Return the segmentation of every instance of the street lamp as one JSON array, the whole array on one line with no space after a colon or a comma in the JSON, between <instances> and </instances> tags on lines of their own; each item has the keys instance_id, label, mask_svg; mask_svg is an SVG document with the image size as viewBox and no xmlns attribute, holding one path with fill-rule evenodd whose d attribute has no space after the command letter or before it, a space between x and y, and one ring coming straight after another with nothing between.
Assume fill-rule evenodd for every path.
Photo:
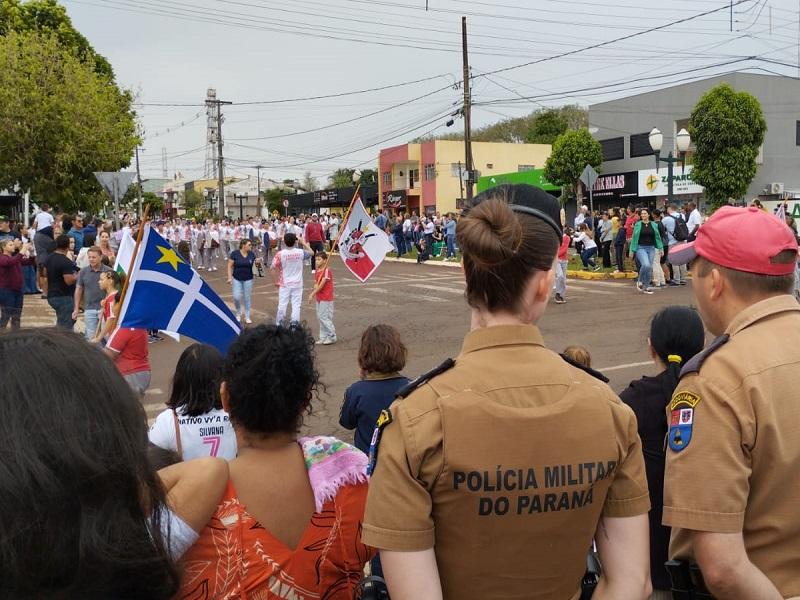
<instances>
[{"instance_id":1,"label":"street lamp","mask_svg":"<svg viewBox=\"0 0 800 600\"><path fill-rule=\"evenodd\" d=\"M678 152L678 157L673 157L673 151L670 151L666 159L660 156L663 144L663 135L658 128L653 128L649 135L649 142L655 156L657 171L661 162L668 164L668 184L667 205L672 204L674 200L674 187L673 180L674 164L680 162L683 174L685 168L685 156L691 143L690 135L684 127L676 134L676 141Z\"/></svg>"}]
</instances>

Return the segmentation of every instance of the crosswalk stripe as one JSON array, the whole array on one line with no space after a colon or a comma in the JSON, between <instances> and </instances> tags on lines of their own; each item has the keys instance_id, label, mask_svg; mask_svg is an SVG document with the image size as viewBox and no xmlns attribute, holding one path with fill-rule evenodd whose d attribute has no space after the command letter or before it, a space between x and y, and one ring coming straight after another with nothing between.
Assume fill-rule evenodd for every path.
<instances>
[{"instance_id":1,"label":"crosswalk stripe","mask_svg":"<svg viewBox=\"0 0 800 600\"><path fill-rule=\"evenodd\" d=\"M438 291L450 293L459 295L463 297L464 289L455 289L451 287L437 286L425 284L409 284L408 288L409 287Z\"/></svg>"},{"instance_id":2,"label":"crosswalk stripe","mask_svg":"<svg viewBox=\"0 0 800 600\"><path fill-rule=\"evenodd\" d=\"M568 291L571 287L571 289L579 290L588 293L604 295L614 295L614 292L604 290L600 290L594 289L590 287L586 287L580 284L576 284L572 282L568 282L567 285Z\"/></svg>"}]
</instances>

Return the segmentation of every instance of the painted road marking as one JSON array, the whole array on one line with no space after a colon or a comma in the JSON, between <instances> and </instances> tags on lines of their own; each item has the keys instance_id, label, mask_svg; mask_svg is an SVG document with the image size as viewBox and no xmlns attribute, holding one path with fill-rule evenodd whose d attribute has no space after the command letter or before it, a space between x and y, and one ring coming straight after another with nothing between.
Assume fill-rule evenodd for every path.
<instances>
[{"instance_id":1,"label":"painted road marking","mask_svg":"<svg viewBox=\"0 0 800 600\"><path fill-rule=\"evenodd\" d=\"M409 284L408 287L439 291L457 294L463 296L464 292L464 289L455 289L450 287L438 286L423 284Z\"/></svg>"},{"instance_id":2,"label":"painted road marking","mask_svg":"<svg viewBox=\"0 0 800 600\"><path fill-rule=\"evenodd\" d=\"M637 367L650 366L654 365L652 361L648 361L646 362L641 362L625 364L602 368L596 369L602 373L612 371L623 370Z\"/></svg>"}]
</instances>

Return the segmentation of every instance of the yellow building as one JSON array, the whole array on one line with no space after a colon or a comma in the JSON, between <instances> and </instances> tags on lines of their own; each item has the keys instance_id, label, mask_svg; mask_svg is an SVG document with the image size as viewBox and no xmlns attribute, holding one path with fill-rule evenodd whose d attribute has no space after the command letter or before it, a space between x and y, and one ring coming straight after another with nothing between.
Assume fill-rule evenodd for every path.
<instances>
[{"instance_id":1,"label":"yellow building","mask_svg":"<svg viewBox=\"0 0 800 600\"><path fill-rule=\"evenodd\" d=\"M459 210L463 207L464 187L466 179L464 145L461 141L435 141L407 144L381 150L379 156L379 196L383 207L398 211L416 211L421 214L437 212L444 213ZM472 147L474 166L481 176L542 168L551 151L550 144L529 144L473 142Z\"/></svg>"}]
</instances>

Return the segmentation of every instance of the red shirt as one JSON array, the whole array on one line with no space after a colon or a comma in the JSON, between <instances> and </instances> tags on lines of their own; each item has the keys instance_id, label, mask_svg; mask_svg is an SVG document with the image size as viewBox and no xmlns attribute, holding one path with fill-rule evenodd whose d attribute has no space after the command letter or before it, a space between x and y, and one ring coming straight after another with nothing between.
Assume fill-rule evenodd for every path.
<instances>
[{"instance_id":1,"label":"red shirt","mask_svg":"<svg viewBox=\"0 0 800 600\"><path fill-rule=\"evenodd\" d=\"M639 220L639 216L634 213L634 214L628 216L626 220L625 226L626 234L626 240L628 241L632 240L634 224Z\"/></svg>"},{"instance_id":2,"label":"red shirt","mask_svg":"<svg viewBox=\"0 0 800 600\"><path fill-rule=\"evenodd\" d=\"M318 302L323 301L334 301L334 290L333 275L329 268L325 268L317 271L315 278L318 285L324 278L326 282L316 295L316 299Z\"/></svg>"},{"instance_id":3,"label":"red shirt","mask_svg":"<svg viewBox=\"0 0 800 600\"><path fill-rule=\"evenodd\" d=\"M111 319L113 315L114 303L115 297L117 293L116 291L106 296L105 301L103 308L103 319L107 320Z\"/></svg>"},{"instance_id":4,"label":"red shirt","mask_svg":"<svg viewBox=\"0 0 800 600\"><path fill-rule=\"evenodd\" d=\"M25 257L20 253L9 256L4 254L0 254L0 288L5 289L9 289L18 292L22 291L23 287L23 281L22 266L27 265L34 264L34 259Z\"/></svg>"},{"instance_id":5,"label":"red shirt","mask_svg":"<svg viewBox=\"0 0 800 600\"><path fill-rule=\"evenodd\" d=\"M122 375L126 375L151 370L148 351L148 339L146 330L126 328L117 328L108 340L107 347L118 354L115 361L116 366Z\"/></svg>"},{"instance_id":6,"label":"red shirt","mask_svg":"<svg viewBox=\"0 0 800 600\"><path fill-rule=\"evenodd\" d=\"M306 229L305 233L307 242L321 242L325 241L325 237L321 223L312 221L306 224Z\"/></svg>"},{"instance_id":7,"label":"red shirt","mask_svg":"<svg viewBox=\"0 0 800 600\"><path fill-rule=\"evenodd\" d=\"M570 243L571 238L568 234L563 234L562 241L561 245L558 250L558 261L564 261L568 260L568 250Z\"/></svg>"}]
</instances>

